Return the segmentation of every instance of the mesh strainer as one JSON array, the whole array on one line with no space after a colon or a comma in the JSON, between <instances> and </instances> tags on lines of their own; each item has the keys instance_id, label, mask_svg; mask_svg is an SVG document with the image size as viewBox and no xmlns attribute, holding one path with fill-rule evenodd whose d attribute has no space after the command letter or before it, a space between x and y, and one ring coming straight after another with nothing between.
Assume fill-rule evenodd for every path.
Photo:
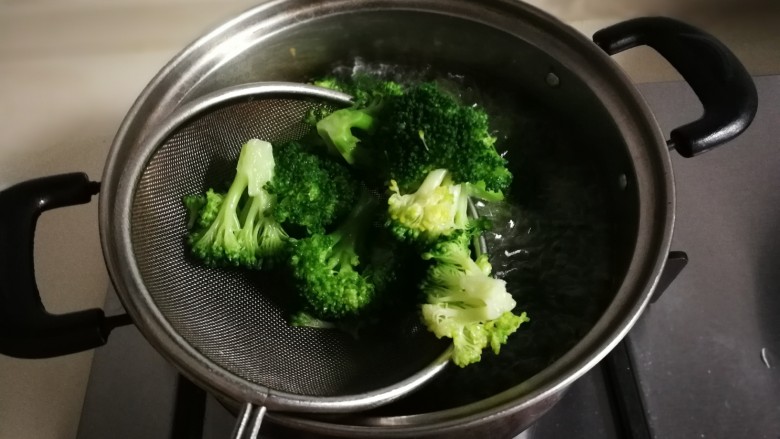
<instances>
[{"instance_id":1,"label":"mesh strainer","mask_svg":"<svg viewBox=\"0 0 780 439\"><path fill-rule=\"evenodd\" d=\"M115 190L109 189L102 201L111 203L109 213L113 254L106 254L122 300L143 333L190 378L220 395L245 404L236 434L256 434L266 406L270 410L305 412L344 412L368 409L395 400L429 380L447 364L450 346L432 337L419 323L407 325L385 338L358 339L338 331L289 327L285 302L291 292L284 282L266 273L208 269L190 260L185 253L186 214L181 197L232 179L240 146L251 137L277 143L300 138L310 130L302 120L308 110L324 106L335 107L349 104L349 95L301 84L261 83L229 88L188 103L171 115L163 126L138 144L122 172Z\"/></svg>"}]
</instances>

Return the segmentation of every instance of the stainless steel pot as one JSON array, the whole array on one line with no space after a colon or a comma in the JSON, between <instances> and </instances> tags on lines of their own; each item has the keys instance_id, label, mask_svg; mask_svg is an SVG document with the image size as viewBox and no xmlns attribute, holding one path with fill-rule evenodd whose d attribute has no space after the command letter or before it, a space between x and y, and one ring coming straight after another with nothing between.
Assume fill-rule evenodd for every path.
<instances>
[{"instance_id":1,"label":"stainless steel pot","mask_svg":"<svg viewBox=\"0 0 780 439\"><path fill-rule=\"evenodd\" d=\"M372 64L413 66L430 74L466 75L477 86L489 86L541 102L580 135L581 142L570 148L587 148L607 183L617 245L613 249L613 283L608 304L587 333L564 354L534 375L486 397L452 408L320 418L270 413L267 418L281 428L331 436L444 437L473 437L480 433L500 437L522 431L557 402L569 385L601 360L623 338L641 314L658 283L668 255L674 221L675 198L669 148L689 158L731 139L747 128L756 112L757 96L749 76L732 53L709 35L679 22L661 18L637 19L608 28L594 35L595 43L547 14L525 4L508 0L366 0L278 0L265 2L217 28L182 51L147 86L124 119L111 148L100 189L100 231L107 265L123 302L133 302L118 276L123 264L111 245L119 226L110 222L122 170L135 150L178 108L193 99L228 86L255 81L305 81L358 58ZM24 194L2 195L21 207L12 214L3 210L0 230L16 230L20 233L2 235L2 249L18 244L28 249L15 259L2 251L3 278L17 279L2 290L0 351L12 355L34 357L57 355L102 345L114 325L127 322L125 318L106 319L98 309L67 316L50 316L42 310L33 278L13 274L32 270L31 242L35 218L44 209L88 201L98 187L72 179L42 181ZM681 72L705 105L702 119L674 130L667 142L637 89L608 55L642 44L653 47ZM144 318L128 307L135 322ZM154 333L144 332L157 346Z\"/></svg>"}]
</instances>

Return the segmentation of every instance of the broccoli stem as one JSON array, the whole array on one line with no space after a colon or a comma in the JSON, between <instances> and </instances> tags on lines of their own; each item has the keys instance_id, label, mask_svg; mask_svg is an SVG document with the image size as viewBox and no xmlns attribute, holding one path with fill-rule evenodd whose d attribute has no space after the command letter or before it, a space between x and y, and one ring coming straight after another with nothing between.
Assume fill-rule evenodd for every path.
<instances>
[{"instance_id":1,"label":"broccoli stem","mask_svg":"<svg viewBox=\"0 0 780 439\"><path fill-rule=\"evenodd\" d=\"M188 195L183 198L183 202L188 211L187 219L188 217L187 227L190 231L194 227L198 220L202 210L206 204L206 197L200 194L195 195Z\"/></svg>"},{"instance_id":2,"label":"broccoli stem","mask_svg":"<svg viewBox=\"0 0 780 439\"><path fill-rule=\"evenodd\" d=\"M270 216L264 216L261 223L257 227L260 229L259 234L259 242L261 243L259 249L261 256L269 256L278 255L279 251L284 247L286 241L289 236L278 222Z\"/></svg>"},{"instance_id":3,"label":"broccoli stem","mask_svg":"<svg viewBox=\"0 0 780 439\"><path fill-rule=\"evenodd\" d=\"M437 169L428 173L428 174L418 189L415 193L415 198L423 197L427 197L435 190L442 185L449 176L449 171L445 169Z\"/></svg>"},{"instance_id":4,"label":"broccoli stem","mask_svg":"<svg viewBox=\"0 0 780 439\"><path fill-rule=\"evenodd\" d=\"M257 196L265 192L264 186L273 179L275 164L273 153L273 147L271 143L255 139L251 139L242 146L237 165L237 175L242 175L246 180L245 186L250 197Z\"/></svg>"},{"instance_id":5,"label":"broccoli stem","mask_svg":"<svg viewBox=\"0 0 780 439\"><path fill-rule=\"evenodd\" d=\"M306 312L301 311L296 313L291 316L290 323L292 326L305 327L325 329L332 329L337 327L334 323L317 318Z\"/></svg>"},{"instance_id":6,"label":"broccoli stem","mask_svg":"<svg viewBox=\"0 0 780 439\"><path fill-rule=\"evenodd\" d=\"M485 201L492 202L498 202L503 200L504 196L502 192L491 191L486 189L484 182L481 182L476 184L470 183L463 183L464 188L465 188L464 192L468 193L468 195Z\"/></svg>"},{"instance_id":7,"label":"broccoli stem","mask_svg":"<svg viewBox=\"0 0 780 439\"><path fill-rule=\"evenodd\" d=\"M270 144L266 147L263 142L252 139L242 147L236 169L236 175L228 191L223 200L219 213L203 238L213 234L222 229L222 239L234 240L241 223L238 213L238 206L244 191L248 190L250 196L254 196L258 191L263 191L262 185L272 177L274 164L270 150ZM253 199L252 207L256 204ZM260 165L265 162L264 166Z\"/></svg>"},{"instance_id":8,"label":"broccoli stem","mask_svg":"<svg viewBox=\"0 0 780 439\"><path fill-rule=\"evenodd\" d=\"M358 159L356 152L357 145L360 140L352 133L352 129L356 128L361 130L368 131L372 129L374 124L374 118L365 111L352 108L346 108L334 112L322 119L316 124L317 132L326 143L331 153L340 155L350 164L354 164Z\"/></svg>"},{"instance_id":9,"label":"broccoli stem","mask_svg":"<svg viewBox=\"0 0 780 439\"><path fill-rule=\"evenodd\" d=\"M335 231L330 234L336 241L333 253L334 257L329 268L334 268L338 265L343 269L348 267L357 265L358 249L362 242L368 229L371 224L371 218L374 213L374 209L377 205L376 201L368 191L364 190L359 199L356 206L349 214L342 225Z\"/></svg>"},{"instance_id":10,"label":"broccoli stem","mask_svg":"<svg viewBox=\"0 0 780 439\"><path fill-rule=\"evenodd\" d=\"M244 243L246 252L245 253L246 263L250 265L254 265L259 252L258 231L262 222L262 215L265 203L264 196L260 195L256 197L251 197L251 202L247 204L248 208L244 208L245 212L242 212L243 220L243 226L239 234L239 241Z\"/></svg>"},{"instance_id":11,"label":"broccoli stem","mask_svg":"<svg viewBox=\"0 0 780 439\"><path fill-rule=\"evenodd\" d=\"M207 230L195 244L195 247L207 254L209 253L208 248L200 248L216 246L223 249L226 256L233 262L238 262L231 256L238 254L241 247L240 242L237 237L237 233L241 227L239 217L237 211L238 205L242 195L247 186L248 178L246 174L239 172L230 187L224 198L218 214Z\"/></svg>"},{"instance_id":12,"label":"broccoli stem","mask_svg":"<svg viewBox=\"0 0 780 439\"><path fill-rule=\"evenodd\" d=\"M212 190L208 191L206 197L208 209L201 212L201 223L208 217L214 217L211 222L203 225L205 232L194 232L190 235L193 252L210 265L244 265L253 268L257 267L258 260L262 255L258 250L263 243L258 242L257 232L264 219L266 211L270 208L272 197L264 187L273 177L275 165L271 143L252 138L242 146L236 169L236 174L226 194L216 198ZM243 203L245 190L249 198Z\"/></svg>"}]
</instances>

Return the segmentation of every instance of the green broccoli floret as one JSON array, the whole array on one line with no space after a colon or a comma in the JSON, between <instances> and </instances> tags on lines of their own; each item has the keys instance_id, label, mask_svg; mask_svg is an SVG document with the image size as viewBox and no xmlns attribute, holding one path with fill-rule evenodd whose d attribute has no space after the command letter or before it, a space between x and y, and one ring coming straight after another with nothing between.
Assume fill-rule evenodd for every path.
<instances>
[{"instance_id":1,"label":"green broccoli floret","mask_svg":"<svg viewBox=\"0 0 780 439\"><path fill-rule=\"evenodd\" d=\"M275 164L271 144L257 139L251 139L242 146L236 169L237 173L226 194L219 194L211 189L206 192L205 201L194 196L184 197L185 206L191 209L202 203L197 221L190 220L193 226L187 239L193 255L209 266L241 266L249 268L258 268L263 264L269 264L280 255L286 244L287 235L279 223L268 214L274 202L274 197L266 191L265 186L273 177Z\"/></svg>"},{"instance_id":2,"label":"green broccoli floret","mask_svg":"<svg viewBox=\"0 0 780 439\"><path fill-rule=\"evenodd\" d=\"M499 201L503 199L503 194L484 190L484 183L474 184L467 183L455 184L452 180L451 175L446 169L437 169L428 173L419 188L414 193L402 194L396 181L391 179L390 188L392 194L388 200L388 219L386 224L395 237L403 241L427 243L459 229L465 229L471 221L468 215L468 201L470 196L488 201Z\"/></svg>"},{"instance_id":3,"label":"green broccoli floret","mask_svg":"<svg viewBox=\"0 0 780 439\"><path fill-rule=\"evenodd\" d=\"M469 182L475 184L483 184L486 189L493 192L503 192L508 188L512 178L505 159L499 155L494 146L496 139L490 133L487 114L480 107L463 105L433 83L423 83L409 88L401 95L388 100L376 115L378 122L371 139L377 155L387 160L390 177L405 191L414 191L430 171L441 168L448 169L456 183Z\"/></svg>"},{"instance_id":4,"label":"green broccoli floret","mask_svg":"<svg viewBox=\"0 0 780 439\"><path fill-rule=\"evenodd\" d=\"M359 129L367 132L374 127L374 118L365 110L352 107L334 111L316 123L317 132L328 147L330 153L334 155L341 155L349 164L354 165L358 160L362 159L358 145L360 139L353 134L352 129Z\"/></svg>"},{"instance_id":5,"label":"green broccoli floret","mask_svg":"<svg viewBox=\"0 0 780 439\"><path fill-rule=\"evenodd\" d=\"M303 122L308 125L315 126L319 121L333 112L335 110L331 107L327 106L315 106L306 111L304 115Z\"/></svg>"},{"instance_id":6,"label":"green broccoli floret","mask_svg":"<svg viewBox=\"0 0 780 439\"><path fill-rule=\"evenodd\" d=\"M422 305L422 316L427 328L439 338L447 337L452 339L454 347L452 361L461 367L480 361L483 349L489 345L497 355L507 338L524 322L529 321L525 313L518 316L511 312L517 304L507 291L505 281L490 276L491 267L484 253L475 260L471 258L470 243L477 229L467 229L457 231L436 243L430 251L423 254L423 258L433 261L421 286L428 302Z\"/></svg>"},{"instance_id":7,"label":"green broccoli floret","mask_svg":"<svg viewBox=\"0 0 780 439\"><path fill-rule=\"evenodd\" d=\"M363 167L368 165L370 156L357 144L377 125L374 116L391 97L403 95L403 87L396 82L383 80L375 76L363 75L356 75L348 80L342 81L332 77L323 78L314 82L315 85L332 89L346 93L352 96L353 106L328 113L320 111L308 113L306 120L310 122L315 119L320 118L316 124L317 132L326 144L330 152L335 155L341 155L349 164ZM360 130L364 132L362 136L357 136L353 130Z\"/></svg>"},{"instance_id":8,"label":"green broccoli floret","mask_svg":"<svg viewBox=\"0 0 780 439\"><path fill-rule=\"evenodd\" d=\"M223 199L223 195L210 189L204 194L196 194L188 195L183 198L184 205L188 210L188 229L193 229L196 225L200 228L208 228L214 220L219 212Z\"/></svg>"},{"instance_id":9,"label":"green broccoli floret","mask_svg":"<svg viewBox=\"0 0 780 439\"><path fill-rule=\"evenodd\" d=\"M291 142L274 147L276 166L274 176L267 188L270 193L275 195L277 200L273 210L273 217L291 232L297 227L304 229L307 234L324 233L326 227L347 215L354 205L360 188L359 182L354 179L345 165L332 158L313 153L299 142Z\"/></svg>"},{"instance_id":10,"label":"green broccoli floret","mask_svg":"<svg viewBox=\"0 0 780 439\"><path fill-rule=\"evenodd\" d=\"M359 250L364 242L374 214L376 204L370 194L363 192L355 208L337 230L329 234L315 234L310 237L296 241L292 244L290 261L292 272L308 311L316 318L329 320L355 316L373 301L376 289L372 281L365 273L366 264L360 264Z\"/></svg>"},{"instance_id":11,"label":"green broccoli floret","mask_svg":"<svg viewBox=\"0 0 780 439\"><path fill-rule=\"evenodd\" d=\"M206 206L206 196L202 194L191 194L183 197L183 203L188 212L187 213L187 228L192 229L196 223L198 223L202 209Z\"/></svg>"},{"instance_id":12,"label":"green broccoli floret","mask_svg":"<svg viewBox=\"0 0 780 439\"><path fill-rule=\"evenodd\" d=\"M378 295L387 291L388 287L398 280L398 273L402 269L402 265L397 257L398 247L396 242L388 242L380 243L375 240L367 257L368 264L363 274L372 282Z\"/></svg>"},{"instance_id":13,"label":"green broccoli floret","mask_svg":"<svg viewBox=\"0 0 780 439\"><path fill-rule=\"evenodd\" d=\"M313 85L320 87L326 88L337 91L344 92L346 88L345 84L334 77L328 76L312 81Z\"/></svg>"},{"instance_id":14,"label":"green broccoli floret","mask_svg":"<svg viewBox=\"0 0 780 439\"><path fill-rule=\"evenodd\" d=\"M334 77L325 77L313 82L314 85L342 92L352 96L353 108L375 110L388 98L394 96L401 96L404 92L404 87L400 84L396 82L384 79L376 75L360 74L356 74L344 80Z\"/></svg>"},{"instance_id":15,"label":"green broccoli floret","mask_svg":"<svg viewBox=\"0 0 780 439\"><path fill-rule=\"evenodd\" d=\"M361 338L362 334L372 330L377 323L375 320L366 318L363 315L351 318L329 321L318 318L311 314L304 311L300 311L293 314L290 318L289 322L291 326L318 329L335 330L346 333L356 339Z\"/></svg>"}]
</instances>

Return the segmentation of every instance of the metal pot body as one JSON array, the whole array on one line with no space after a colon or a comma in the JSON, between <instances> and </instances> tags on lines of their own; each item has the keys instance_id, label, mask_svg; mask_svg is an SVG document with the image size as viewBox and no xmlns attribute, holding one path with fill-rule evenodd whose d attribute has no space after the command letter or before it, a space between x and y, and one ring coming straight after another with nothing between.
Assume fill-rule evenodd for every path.
<instances>
[{"instance_id":1,"label":"metal pot body","mask_svg":"<svg viewBox=\"0 0 780 439\"><path fill-rule=\"evenodd\" d=\"M600 159L605 173L614 181L610 196L614 200L620 243L614 299L587 335L557 361L525 382L479 402L447 410L390 417L354 417L347 419L318 419L270 413L268 419L280 426L325 435L357 437L372 436L405 437L465 437L521 431L550 408L568 386L598 362L623 338L645 307L662 270L671 239L674 216L674 188L669 156L664 139L648 107L626 76L604 52L573 29L538 10L518 2L497 0L469 1L322 1L287 0L267 2L228 22L185 49L153 79L128 114L115 139L104 174L100 203L101 236L107 264L123 303L143 333L162 352L196 382L227 400L244 401L248 395L234 395L212 378L201 373L176 350L179 343L159 329L159 322L150 317L132 286L132 278L114 242L124 213L116 210L115 195L120 191L124 164L133 161L137 146L178 107L192 99L227 86L254 81L305 81L329 71L338 63L359 59L375 64L423 66L429 71L469 76L479 83L500 84L545 102L588 133L587 147Z\"/></svg>"}]
</instances>

